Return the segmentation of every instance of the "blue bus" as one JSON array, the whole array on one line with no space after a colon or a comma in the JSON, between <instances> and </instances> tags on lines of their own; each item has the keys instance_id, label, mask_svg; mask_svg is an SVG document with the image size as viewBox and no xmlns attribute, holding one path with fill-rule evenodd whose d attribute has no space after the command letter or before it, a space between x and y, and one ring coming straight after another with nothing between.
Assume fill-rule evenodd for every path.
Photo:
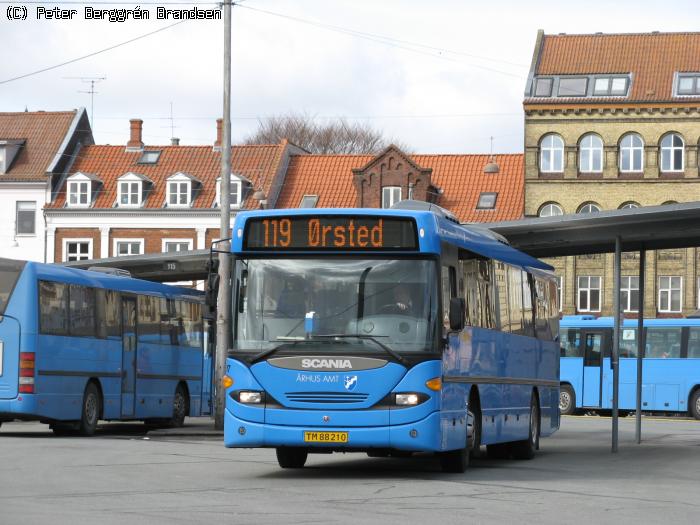
<instances>
[{"instance_id":1,"label":"blue bus","mask_svg":"<svg viewBox=\"0 0 700 525\"><path fill-rule=\"evenodd\" d=\"M84 435L93 435L99 420L144 420L152 424L182 425L185 416L205 414L211 410L211 359L203 342L202 317L203 304L201 292L105 273L30 262L0 259L0 422L15 420L37 420L49 424L56 434L79 432Z\"/></svg>"},{"instance_id":2,"label":"blue bus","mask_svg":"<svg viewBox=\"0 0 700 525\"><path fill-rule=\"evenodd\" d=\"M645 348L643 359L642 398L641 410L647 412L685 413L700 420L700 319L676 318L672 319L647 319L643 320ZM613 317L577 316L564 316L561 322L561 378L560 409L562 414L573 414L579 411L588 410L608 413L612 408L612 370L610 360L613 341ZM621 327L620 340L620 371L619 408L623 414L636 409L638 328L636 319L625 319Z\"/></svg>"},{"instance_id":3,"label":"blue bus","mask_svg":"<svg viewBox=\"0 0 700 525\"><path fill-rule=\"evenodd\" d=\"M372 456L409 455L414 452L436 452L445 471L464 472L472 455L485 445L490 456L533 458L541 437L550 435L559 427L558 326L555 283L547 265L508 246L505 240L478 226L462 226L448 211L423 203L405 201L393 209L264 210L237 214L233 227L233 345L227 361L224 437L226 447L274 447L281 468L303 468L309 453L364 452Z\"/></svg>"}]
</instances>

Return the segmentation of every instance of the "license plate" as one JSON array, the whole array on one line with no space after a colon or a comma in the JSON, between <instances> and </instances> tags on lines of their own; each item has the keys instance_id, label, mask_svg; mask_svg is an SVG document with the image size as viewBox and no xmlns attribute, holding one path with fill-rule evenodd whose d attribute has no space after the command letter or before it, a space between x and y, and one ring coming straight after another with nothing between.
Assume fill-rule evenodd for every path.
<instances>
[{"instance_id":1,"label":"license plate","mask_svg":"<svg viewBox=\"0 0 700 525\"><path fill-rule=\"evenodd\" d=\"M313 431L304 431L304 442L327 443L347 443L349 439L348 432L335 432Z\"/></svg>"}]
</instances>

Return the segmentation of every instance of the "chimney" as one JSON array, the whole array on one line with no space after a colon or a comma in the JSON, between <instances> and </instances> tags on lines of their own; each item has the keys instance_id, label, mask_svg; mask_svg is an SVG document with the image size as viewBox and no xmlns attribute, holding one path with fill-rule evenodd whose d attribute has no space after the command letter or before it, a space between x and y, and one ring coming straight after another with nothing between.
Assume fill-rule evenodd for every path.
<instances>
[{"instance_id":1,"label":"chimney","mask_svg":"<svg viewBox=\"0 0 700 525\"><path fill-rule=\"evenodd\" d=\"M144 144L142 140L142 127L143 121L140 119L130 119L130 139L127 143L126 148L127 151L139 151L143 150Z\"/></svg>"},{"instance_id":2,"label":"chimney","mask_svg":"<svg viewBox=\"0 0 700 525\"><path fill-rule=\"evenodd\" d=\"M171 140L171 146L179 146L180 139L175 137L172 137Z\"/></svg>"},{"instance_id":3,"label":"chimney","mask_svg":"<svg viewBox=\"0 0 700 525\"><path fill-rule=\"evenodd\" d=\"M220 118L216 120L216 130L217 130L216 134L217 138L214 144L214 151L221 151L221 147L223 139L223 119Z\"/></svg>"}]
</instances>

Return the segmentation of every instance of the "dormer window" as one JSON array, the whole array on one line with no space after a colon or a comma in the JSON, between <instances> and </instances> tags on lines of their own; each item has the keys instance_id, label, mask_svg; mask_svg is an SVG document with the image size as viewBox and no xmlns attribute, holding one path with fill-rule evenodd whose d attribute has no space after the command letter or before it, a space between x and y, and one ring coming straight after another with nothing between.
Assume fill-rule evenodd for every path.
<instances>
[{"instance_id":1,"label":"dormer window","mask_svg":"<svg viewBox=\"0 0 700 525\"><path fill-rule=\"evenodd\" d=\"M144 150L141 156L137 162L139 164L155 164L158 162L161 152L160 150Z\"/></svg>"},{"instance_id":2,"label":"dormer window","mask_svg":"<svg viewBox=\"0 0 700 525\"><path fill-rule=\"evenodd\" d=\"M242 202L242 191L243 187L241 179L234 175L232 175L230 181L230 207L232 208L241 206ZM220 197L221 193L221 178L217 179L216 200L215 204L217 208L221 206L221 201Z\"/></svg>"},{"instance_id":3,"label":"dormer window","mask_svg":"<svg viewBox=\"0 0 700 525\"><path fill-rule=\"evenodd\" d=\"M90 205L90 187L91 183L88 181L68 181L68 204L72 207L86 207Z\"/></svg>"},{"instance_id":4,"label":"dormer window","mask_svg":"<svg viewBox=\"0 0 700 525\"><path fill-rule=\"evenodd\" d=\"M129 206L139 206L141 203L141 181L135 181L133 182L120 182L118 192L118 202L120 207Z\"/></svg>"},{"instance_id":5,"label":"dormer window","mask_svg":"<svg viewBox=\"0 0 700 525\"><path fill-rule=\"evenodd\" d=\"M700 73L679 73L677 77L676 91L676 95L683 96L696 96L700 95Z\"/></svg>"},{"instance_id":6,"label":"dormer window","mask_svg":"<svg viewBox=\"0 0 700 525\"><path fill-rule=\"evenodd\" d=\"M194 198L194 191L201 186L201 181L183 172L179 172L167 178L166 185L166 194L165 207L190 207Z\"/></svg>"}]
</instances>

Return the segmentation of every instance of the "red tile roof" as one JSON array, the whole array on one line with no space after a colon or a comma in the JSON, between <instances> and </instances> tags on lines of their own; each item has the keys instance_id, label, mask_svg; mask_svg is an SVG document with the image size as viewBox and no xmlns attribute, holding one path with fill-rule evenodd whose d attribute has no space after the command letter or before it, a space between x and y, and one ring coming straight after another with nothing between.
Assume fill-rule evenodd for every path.
<instances>
[{"instance_id":1,"label":"red tile roof","mask_svg":"<svg viewBox=\"0 0 700 525\"><path fill-rule=\"evenodd\" d=\"M500 169L498 174L484 174L483 169L489 160L489 155L408 155L421 168L432 168L432 184L444 190L436 203L451 211L463 222L491 222L517 219L523 217L524 195L523 154L506 154L495 156ZM357 205L356 191L353 182L352 168L362 168L375 157L368 155L293 155L276 208L298 208L303 195L319 195L317 207L353 207ZM476 205L481 192L498 192L495 210L477 210Z\"/></svg>"},{"instance_id":2,"label":"red tile roof","mask_svg":"<svg viewBox=\"0 0 700 525\"><path fill-rule=\"evenodd\" d=\"M535 75L613 74L618 73L632 73L632 81L629 96L622 100L618 97L607 99L601 97L589 98L527 98L526 103L549 103L632 102L660 102L688 101L688 97L673 97L674 72L700 72L700 33L643 33L634 34L544 35ZM700 102L700 97L693 97L692 103Z\"/></svg>"},{"instance_id":3,"label":"red tile roof","mask_svg":"<svg viewBox=\"0 0 700 525\"><path fill-rule=\"evenodd\" d=\"M130 172L147 177L154 183L144 202L144 208L163 208L166 200L166 179L180 171L199 180L203 185L193 201L193 208L211 208L216 198L216 181L220 176L220 153L213 150L212 146L146 146L145 150L161 150L161 154L156 164L138 164L141 152L127 152L124 146L92 145L82 149L71 170L71 174L79 172L96 176L102 183L92 208L112 208L117 199L117 179ZM261 188L268 196L288 142L283 141L276 145L233 146L232 151L232 172L251 181L253 190ZM64 180L56 199L46 208L63 208L66 200L66 184ZM253 200L251 190L241 208L257 208L258 202Z\"/></svg>"},{"instance_id":4,"label":"red tile roof","mask_svg":"<svg viewBox=\"0 0 700 525\"><path fill-rule=\"evenodd\" d=\"M47 171L62 144L77 113L76 111L56 112L41 112L32 112L0 113L0 140L25 140L24 144L12 163L8 172L0 177L0 181L47 181Z\"/></svg>"}]
</instances>

